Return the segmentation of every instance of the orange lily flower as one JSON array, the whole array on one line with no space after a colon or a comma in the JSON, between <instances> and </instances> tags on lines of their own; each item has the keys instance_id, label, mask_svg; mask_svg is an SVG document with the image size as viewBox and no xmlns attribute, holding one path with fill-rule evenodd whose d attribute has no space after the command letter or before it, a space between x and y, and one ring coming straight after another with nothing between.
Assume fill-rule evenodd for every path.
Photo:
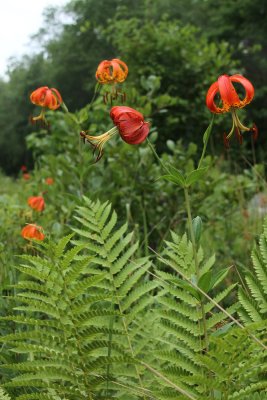
<instances>
[{"instance_id":1,"label":"orange lily flower","mask_svg":"<svg viewBox=\"0 0 267 400\"><path fill-rule=\"evenodd\" d=\"M34 224L28 224L23 228L21 232L21 236L25 239L29 240L34 239L42 241L45 237L44 233L42 231L42 227L38 226Z\"/></svg>"},{"instance_id":2,"label":"orange lily flower","mask_svg":"<svg viewBox=\"0 0 267 400\"><path fill-rule=\"evenodd\" d=\"M216 82L213 83L208 90L206 97L206 104L210 111L218 114L227 112L231 112L233 121L232 127L228 135L224 134L224 139L225 143L228 147L228 141L234 132L235 130L241 143L242 141L242 137L241 132L243 131L252 132L255 139L258 132L255 125L251 128L244 126L239 119L236 112L236 109L244 107L251 102L254 96L254 88L251 82L247 79L241 75L238 74L230 76L226 75L221 75ZM244 88L245 92L245 96L242 100L237 93L233 83L238 83ZM216 105L215 98L218 94L221 102L222 102L222 106Z\"/></svg>"},{"instance_id":3,"label":"orange lily flower","mask_svg":"<svg viewBox=\"0 0 267 400\"><path fill-rule=\"evenodd\" d=\"M23 173L22 177L23 177L24 180L29 180L31 177L29 173Z\"/></svg>"},{"instance_id":4,"label":"orange lily flower","mask_svg":"<svg viewBox=\"0 0 267 400\"><path fill-rule=\"evenodd\" d=\"M44 210L45 206L45 202L43 197L41 196L33 196L28 198L28 205L33 209L40 212Z\"/></svg>"},{"instance_id":5,"label":"orange lily flower","mask_svg":"<svg viewBox=\"0 0 267 400\"><path fill-rule=\"evenodd\" d=\"M31 93L30 98L31 102L36 105L41 106L42 108L40 115L36 117L32 118L32 121L42 120L45 121L44 112L45 114L45 108L47 108L51 110L55 110L59 108L63 102L62 98L58 90L54 88L49 89L46 85L37 89Z\"/></svg>"},{"instance_id":6,"label":"orange lily flower","mask_svg":"<svg viewBox=\"0 0 267 400\"><path fill-rule=\"evenodd\" d=\"M136 110L126 106L116 106L111 108L110 112L110 116L115 126L104 134L96 136L87 135L83 130L80 134L82 138L91 144L94 148L94 150L98 149L98 154L95 162L99 161L103 154L103 147L105 143L109 140L116 134L120 134L121 138L127 143L133 145L142 143L148 135L149 131L149 123L144 120L144 116Z\"/></svg>"},{"instance_id":7,"label":"orange lily flower","mask_svg":"<svg viewBox=\"0 0 267 400\"><path fill-rule=\"evenodd\" d=\"M45 183L48 185L53 185L54 183L54 179L52 177L48 177L45 179Z\"/></svg>"},{"instance_id":8,"label":"orange lily flower","mask_svg":"<svg viewBox=\"0 0 267 400\"><path fill-rule=\"evenodd\" d=\"M126 64L121 60L117 59L116 59L109 60L105 60L101 62L98 66L96 73L96 78L99 83L103 84L120 83L124 82L127 77L128 73L128 68Z\"/></svg>"}]
</instances>

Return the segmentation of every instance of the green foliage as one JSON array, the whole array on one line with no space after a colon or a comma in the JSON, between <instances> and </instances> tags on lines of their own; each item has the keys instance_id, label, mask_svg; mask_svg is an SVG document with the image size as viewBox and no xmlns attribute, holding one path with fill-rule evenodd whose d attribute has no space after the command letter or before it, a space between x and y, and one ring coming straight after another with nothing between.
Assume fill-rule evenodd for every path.
<instances>
[{"instance_id":1,"label":"green foliage","mask_svg":"<svg viewBox=\"0 0 267 400\"><path fill-rule=\"evenodd\" d=\"M266 373L266 353L256 344L250 339L244 330L237 329L233 329L222 337L211 338L211 347L208 355L198 355L198 359L206 371L206 374L196 373L192 379L189 378L189 383L197 383L203 387L213 391L217 399L225 399L229 400L240 399L240 400L261 399L266 396L267 384L266 378L262 374ZM261 334L262 339L266 334L266 328ZM205 399L202 393L201 398Z\"/></svg>"},{"instance_id":2,"label":"green foliage","mask_svg":"<svg viewBox=\"0 0 267 400\"><path fill-rule=\"evenodd\" d=\"M8 73L9 82L1 81L0 104L0 121L1 167L9 173L15 174L21 164L32 164L31 154L25 149L25 136L33 130L28 123L29 117L37 112L29 100L30 93L39 86L57 87L69 109L75 111L88 104L94 93L96 68L101 60L120 57L128 63L130 72L124 87L127 93L127 105L144 108L146 117L153 117L155 126L161 129L160 144L163 150L166 139L175 139L185 135L190 140L198 136L194 126L204 130L209 117L204 105L205 93L212 79L227 69L233 68L236 64L232 59L232 49L224 40L207 40L205 35L193 24L189 24L180 16L173 12L173 2L164 5L161 0L151 4L146 0L137 0L134 5L128 0L121 1L100 0L97 5L94 1L69 1L64 10L56 7L50 7L45 11L43 25L33 39L40 50L38 54L27 55L10 63ZM107 89L103 86L102 93Z\"/></svg>"},{"instance_id":3,"label":"green foliage","mask_svg":"<svg viewBox=\"0 0 267 400\"><path fill-rule=\"evenodd\" d=\"M158 284L145 278L151 263L145 258L130 261L139 245L132 242L132 234L126 234L127 225L115 230L117 219L115 211L110 216L111 206L107 203L93 203L84 197L84 205L77 209L77 219L81 225L81 229L73 228L83 239L74 240L72 235L63 238L56 245L51 242L38 245L39 256L25 255L21 258L25 261L18 268L23 276L15 287L17 292L13 299L17 303L14 309L18 312L12 316L2 317L2 321L14 321L20 328L15 332L2 337L1 341L8 344L11 350L21 355L21 362L1 365L2 369L13 371L14 377L4 385L14 394L16 399L47 398L53 394L70 399L91 399L95 391L106 392L119 390L119 385L108 386L117 365L128 363L128 372L133 380L139 377L138 368L133 366L136 355L142 351L142 334L135 326L141 327L137 314L142 313L153 303L153 296L147 296ZM17 388L23 388L26 393L21 397ZM138 341L139 351L132 345ZM76 243L74 247L69 244L72 239Z\"/></svg>"},{"instance_id":4,"label":"green foliage","mask_svg":"<svg viewBox=\"0 0 267 400\"><path fill-rule=\"evenodd\" d=\"M217 310L213 302L202 297L198 290L192 286L190 282L202 288L206 293L208 288L203 283L209 273L213 276L212 268L216 259L212 257L205 261L201 247L197 254L197 262L199 266L199 276L195 275L194 255L192 245L185 235L181 238L172 233L173 242L168 242L163 255L160 259L167 267L172 269L174 273L160 271L156 272L163 287L159 294L158 301L162 306L157 310L164 335L160 339L165 345L163 350L156 350L156 355L162 362L162 371L170 380L190 393L196 398L205 391L207 397L210 392L203 383L196 387L195 377L199 372L203 377L203 382L205 374L198 356L209 348L209 338L214 334L220 334L220 325L224 326L228 321L223 312ZM165 383L164 388L158 392L159 399L174 399L175 391ZM222 302L233 289L234 285L222 291L217 293L214 299L217 303ZM209 286L209 291L217 285L223 278L223 275L214 280L213 284ZM233 314L238 306L234 304L227 308L228 314Z\"/></svg>"},{"instance_id":5,"label":"green foliage","mask_svg":"<svg viewBox=\"0 0 267 400\"><path fill-rule=\"evenodd\" d=\"M42 399L93 399L114 397L122 400L155 399L235 399L248 400L249 395L262 396L267 387L264 375L266 369L265 354L259 345L253 341L246 330L233 329L233 324L215 304L225 302L235 285L219 290L218 286L228 273L228 269L214 270L215 256L205 259L200 247L195 260L192 245L185 235L181 237L174 233L159 259L164 265L151 272L151 261L146 257L138 257L138 243L133 240L133 233L127 233L127 224L119 224L117 215L108 202L94 202L83 196L72 220L73 233L60 239L57 243L46 241L35 245L35 255L24 255L18 269L21 275L12 298L14 305L14 315L0 317L3 324L12 323L16 328L2 336L0 340L9 351L16 354L16 360L1 359L1 370L5 371L2 386L8 390L13 400ZM262 341L266 333L261 325L252 325L247 328ZM225 309L230 314L234 314L238 306L234 303ZM212 301L198 291L197 286L213 297ZM199 275L195 270L196 260L199 267Z\"/></svg>"},{"instance_id":6,"label":"green foliage","mask_svg":"<svg viewBox=\"0 0 267 400\"><path fill-rule=\"evenodd\" d=\"M259 239L259 245L253 249L252 256L253 267L252 271L246 271L245 279L246 287L240 288L238 295L239 300L242 306L240 313L241 318L245 323L262 321L266 319L267 313L267 220L265 220L264 226L264 230Z\"/></svg>"},{"instance_id":7,"label":"green foliage","mask_svg":"<svg viewBox=\"0 0 267 400\"><path fill-rule=\"evenodd\" d=\"M195 139L197 134L196 125L200 132L204 131L210 118L203 108L205 93L211 81L211 75L218 76L222 70L232 68L234 64L231 59L231 50L226 42L216 42L210 43L202 33L194 25L186 24L179 20L174 20L164 14L161 18L157 15L157 22L148 18L140 18L124 19L119 15L104 30L103 35L110 37L111 42L127 60L130 72L127 82L137 88L141 95L146 95L149 100L146 106L146 114L152 114L154 124L160 128L160 143L162 147L165 140L186 136L189 141ZM148 89L147 84L154 77L154 86L152 90ZM128 104L134 106L135 102L128 96Z\"/></svg>"},{"instance_id":8,"label":"green foliage","mask_svg":"<svg viewBox=\"0 0 267 400\"><path fill-rule=\"evenodd\" d=\"M11 400L11 399L8 394L6 394L4 390L1 388L0 389L0 400Z\"/></svg>"},{"instance_id":9,"label":"green foliage","mask_svg":"<svg viewBox=\"0 0 267 400\"><path fill-rule=\"evenodd\" d=\"M2 167L13 173L21 163L34 157L35 165L29 181L0 178L0 274L2 294L1 301L1 384L9 394L0 389L0 399L25 400L90 400L115 398L122 400L186 400L261 400L266 398L266 352L262 351L266 342L267 224L252 254L253 270L243 272L254 239L261 223L261 207L253 207L258 197L265 196L264 166L256 163L255 149L248 141L237 151L235 145L222 156L221 137L217 142L218 119L211 135L212 121L203 137L198 133L204 131L210 118L204 104L206 89L222 73L233 74L243 61L241 72L248 72L253 82L257 82L257 102L262 101L260 123L263 127L265 90L264 81L264 42L260 34L267 22L262 18L257 31L250 18L264 11L258 1L225 1L215 6L211 1L139 0L100 0L97 4L91 0L74 0L65 7L64 23L60 22L60 10L52 7L46 11L44 25L34 39L43 47L38 55L26 56L10 65L8 82L1 81L0 114ZM81 129L98 135L112 126L109 116L110 105L102 102L105 86L95 101L89 104L95 88L95 70L100 60L120 56L129 65L129 76L124 86L128 105L140 110L151 123L150 141L160 150L160 157L170 172L166 176L146 146L130 146L122 142L119 135L106 144L103 160L96 165L87 142L84 146L80 137ZM47 112L48 127L29 129L28 115L39 111L25 101L33 89L44 85L57 87L73 113ZM184 234L186 214L182 188L174 187L173 183L190 188L193 222L197 252ZM43 226L47 240L37 245L19 238L22 225L35 221ZM43 193L47 210L38 215L27 207L27 197ZM196 157L204 145L209 145L213 155L196 163ZM234 328L235 322L228 317L237 313L245 325L244 329ZM159 249L159 261L152 265L149 248ZM45 185L45 178L51 176L55 182L50 188ZM15 254L22 252L23 263L19 265ZM24 138L27 134L28 155L24 150ZM214 156L218 142L220 147L220 158ZM243 287L236 289L236 276ZM253 153L253 166L247 159ZM66 236L71 224L73 233ZM217 252L217 263L211 254ZM235 303L236 290L240 304ZM233 33L233 12L236 26ZM257 67L257 78L252 78ZM112 105L120 104L119 98Z\"/></svg>"}]
</instances>

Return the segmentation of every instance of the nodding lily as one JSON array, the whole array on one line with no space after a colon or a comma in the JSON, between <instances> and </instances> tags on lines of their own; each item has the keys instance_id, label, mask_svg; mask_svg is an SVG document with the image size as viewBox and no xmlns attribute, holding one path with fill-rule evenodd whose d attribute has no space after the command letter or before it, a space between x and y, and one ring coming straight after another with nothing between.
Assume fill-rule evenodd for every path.
<instances>
[{"instance_id":1,"label":"nodding lily","mask_svg":"<svg viewBox=\"0 0 267 400\"><path fill-rule=\"evenodd\" d=\"M48 185L53 185L54 183L54 179L52 177L48 177L45 179L45 183Z\"/></svg>"},{"instance_id":2,"label":"nodding lily","mask_svg":"<svg viewBox=\"0 0 267 400\"><path fill-rule=\"evenodd\" d=\"M242 143L242 131L252 132L254 138L256 139L258 132L256 125L250 128L242 124L237 115L236 109L244 107L251 102L254 96L254 88L250 81L241 75L237 74L231 76L225 75L221 75L216 82L213 83L208 90L206 97L206 104L210 111L218 114L227 112L231 112L233 121L232 127L228 135L224 134L224 142L227 148L229 144L228 141L235 131L239 140ZM233 83L238 83L245 89L245 95L242 100L237 93ZM215 98L218 94L222 105L216 105Z\"/></svg>"},{"instance_id":3,"label":"nodding lily","mask_svg":"<svg viewBox=\"0 0 267 400\"><path fill-rule=\"evenodd\" d=\"M142 143L148 135L150 127L148 122L144 121L144 118L142 114L136 110L129 107L123 106L114 106L110 111L110 116L115 126L107 132L99 136L95 136L87 135L83 130L80 134L82 138L91 144L95 148L93 149L98 151L96 162L99 161L103 154L103 147L106 142L111 139L114 135L119 134L124 141L129 144L133 145Z\"/></svg>"},{"instance_id":4,"label":"nodding lily","mask_svg":"<svg viewBox=\"0 0 267 400\"><path fill-rule=\"evenodd\" d=\"M27 181L28 180L30 180L31 176L29 173L23 173L22 178Z\"/></svg>"},{"instance_id":5,"label":"nodding lily","mask_svg":"<svg viewBox=\"0 0 267 400\"><path fill-rule=\"evenodd\" d=\"M43 107L42 108L40 115L32 118L32 121L36 121L41 120L45 122L45 109L47 108L51 110L55 110L59 108L63 102L60 94L58 90L54 88L51 88L51 89L46 86L39 88L32 92L31 96L30 94L30 99L33 104Z\"/></svg>"},{"instance_id":6,"label":"nodding lily","mask_svg":"<svg viewBox=\"0 0 267 400\"><path fill-rule=\"evenodd\" d=\"M126 64L121 60L117 59L116 59L109 60L105 60L101 62L98 66L96 73L96 78L99 83L104 84L120 83L124 82L127 77L128 73L128 68Z\"/></svg>"},{"instance_id":7,"label":"nodding lily","mask_svg":"<svg viewBox=\"0 0 267 400\"><path fill-rule=\"evenodd\" d=\"M43 197L41 196L33 196L28 198L28 205L33 209L40 212L44 210L45 206L45 202Z\"/></svg>"},{"instance_id":8,"label":"nodding lily","mask_svg":"<svg viewBox=\"0 0 267 400\"><path fill-rule=\"evenodd\" d=\"M38 226L34 224L28 224L23 228L21 232L21 236L25 239L29 240L33 239L42 241L45 237L44 233L41 231L43 230L41 226Z\"/></svg>"}]
</instances>

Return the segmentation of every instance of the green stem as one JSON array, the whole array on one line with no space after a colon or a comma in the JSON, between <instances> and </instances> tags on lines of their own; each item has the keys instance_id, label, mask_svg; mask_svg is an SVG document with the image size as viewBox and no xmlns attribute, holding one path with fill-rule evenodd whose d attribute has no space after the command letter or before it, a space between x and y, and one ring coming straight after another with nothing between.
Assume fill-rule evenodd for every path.
<instances>
[{"instance_id":1,"label":"green stem","mask_svg":"<svg viewBox=\"0 0 267 400\"><path fill-rule=\"evenodd\" d=\"M202 162L205 155L207 146L212 129L214 121L214 119L215 115L213 113L211 121L208 127L203 136L203 142L204 144L202 152L198 165L198 170L201 166Z\"/></svg>"},{"instance_id":2,"label":"green stem","mask_svg":"<svg viewBox=\"0 0 267 400\"><path fill-rule=\"evenodd\" d=\"M109 360L110 361L111 358L112 346L112 333L114 322L114 316L111 315L109 323L109 327L108 344L108 355L107 355ZM108 398L109 389L109 385L110 367L110 362L107 364L106 373L106 397ZM115 309L115 303L113 299L112 300L112 304L111 306L113 312Z\"/></svg>"},{"instance_id":3,"label":"green stem","mask_svg":"<svg viewBox=\"0 0 267 400\"><path fill-rule=\"evenodd\" d=\"M200 271L197 254L197 249L194 232L193 227L192 216L188 188L184 187L185 200L188 218L188 221L190 234L193 250L194 259L195 265L195 269L197 280L198 281L199 281L200 275ZM205 310L203 300L201 300L200 303L202 317L202 321L204 334L204 347L205 351L208 351L209 347L209 342L208 338L206 321Z\"/></svg>"},{"instance_id":4,"label":"green stem","mask_svg":"<svg viewBox=\"0 0 267 400\"><path fill-rule=\"evenodd\" d=\"M162 168L164 170L169 173L169 170L168 169L163 162L157 153L154 147L151 143L148 138L146 140L148 144L148 145L155 157L158 161Z\"/></svg>"},{"instance_id":5,"label":"green stem","mask_svg":"<svg viewBox=\"0 0 267 400\"><path fill-rule=\"evenodd\" d=\"M144 362L140 361L139 361L141 365L143 365L146 369L150 370L153 374L157 376L162 380L167 383L178 392L184 396L192 400L197 400L195 396L191 395L189 392L182 388L177 385L177 384L173 382L167 377L150 365Z\"/></svg>"},{"instance_id":6,"label":"green stem","mask_svg":"<svg viewBox=\"0 0 267 400\"><path fill-rule=\"evenodd\" d=\"M144 196L142 196L141 204L142 212L143 221L144 237L145 257L149 255L148 248L149 243L148 242L148 233L147 218L146 211L145 207Z\"/></svg>"},{"instance_id":7,"label":"green stem","mask_svg":"<svg viewBox=\"0 0 267 400\"><path fill-rule=\"evenodd\" d=\"M101 84L98 82L95 87L94 94L89 104L88 109L90 109L98 93L100 93L101 89Z\"/></svg>"}]
</instances>

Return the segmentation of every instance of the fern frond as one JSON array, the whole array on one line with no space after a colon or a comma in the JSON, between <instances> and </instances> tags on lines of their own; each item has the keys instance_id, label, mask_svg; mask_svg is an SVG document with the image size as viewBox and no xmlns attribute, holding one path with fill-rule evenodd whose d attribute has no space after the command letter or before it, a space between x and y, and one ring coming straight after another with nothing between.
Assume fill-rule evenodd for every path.
<instances>
[{"instance_id":1,"label":"fern frond","mask_svg":"<svg viewBox=\"0 0 267 400\"><path fill-rule=\"evenodd\" d=\"M172 268L174 272L156 271L162 288L157 297L157 301L162 307L157 308L157 314L160 319L161 333L161 343L165 345L165 350L155 352L162 363L161 369L165 375L182 387L190 391L194 388L195 399L200 399L199 395L205 392L203 399L207 400L209 393L207 386L208 374L198 356L206 352L205 331L210 338L217 330L217 325L226 324L228 321L224 313L218 311L214 303L203 296L202 299L197 289L190 285L190 281L196 282L195 262L192 245L185 235L181 238L177 235L172 234L173 242L166 242L166 247L160 260L166 265L168 269ZM205 261L203 251L200 247L196 255L200 273L199 279L208 272L212 278L212 268L215 261L214 255ZM158 398L175 398L173 389L164 383ZM223 291L216 294L215 298L217 302L223 301L236 285L233 285ZM239 308L236 303L225 310L231 315ZM213 361L207 355L209 362Z\"/></svg>"},{"instance_id":2,"label":"fern frond","mask_svg":"<svg viewBox=\"0 0 267 400\"><path fill-rule=\"evenodd\" d=\"M133 260L139 244L133 242L133 234L127 232L127 223L116 228L117 216L109 203L91 202L88 198L83 198L84 206L76 208L76 223L81 225L73 227L73 233L63 238L56 244L50 242L46 245L40 244L42 256L23 256L23 264L18 268L24 278L15 286L16 294L14 298L16 315L1 317L2 321L12 321L19 327L16 332L2 337L1 341L22 358L17 364L5 363L3 369L12 371L13 378L4 385L12 390L18 399L45 399L92 400L96 392L100 399L105 392L108 381L111 388L112 372L131 370L131 388L137 383L143 393L145 389L140 379L140 373L134 359L136 354L141 355L147 340L146 333L149 329L148 318L146 326L142 328L140 315L148 313L154 299L151 295L158 285L155 281L151 281L147 275L152 263L146 258ZM112 385L111 393L121 394L118 386L115 391ZM128 391L124 387L123 394ZM23 393L18 393L23 387Z\"/></svg>"},{"instance_id":3,"label":"fern frond","mask_svg":"<svg viewBox=\"0 0 267 400\"><path fill-rule=\"evenodd\" d=\"M246 323L255 322L257 321L266 320L267 314L267 218L264 222L264 230L259 239L259 245L255 246L252 252L252 257L253 271L246 273L245 280L248 288L245 292L244 289L240 289L238 295L239 300L242 306L242 308L239 313L242 320Z\"/></svg>"},{"instance_id":4,"label":"fern frond","mask_svg":"<svg viewBox=\"0 0 267 400\"><path fill-rule=\"evenodd\" d=\"M0 387L0 400L11 400L10 396Z\"/></svg>"}]
</instances>

